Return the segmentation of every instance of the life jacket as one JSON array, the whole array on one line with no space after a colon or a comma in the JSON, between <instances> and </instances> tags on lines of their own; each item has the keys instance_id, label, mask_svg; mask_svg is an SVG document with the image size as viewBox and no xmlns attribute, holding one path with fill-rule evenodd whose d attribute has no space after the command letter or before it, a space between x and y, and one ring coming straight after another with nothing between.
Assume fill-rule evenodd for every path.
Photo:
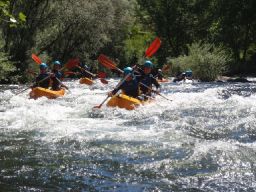
<instances>
[{"instance_id":1,"label":"life jacket","mask_svg":"<svg viewBox=\"0 0 256 192\"><path fill-rule=\"evenodd\" d=\"M50 84L50 78L48 78L46 77L49 77L49 75L50 74L46 73L41 74L43 73L39 74L36 78L36 83L35 88L36 86L44 88L49 88ZM44 78L45 80L43 81L42 81ZM47 78L46 80L45 77L46 78ZM43 82L40 82L41 81Z\"/></svg>"},{"instance_id":2,"label":"life jacket","mask_svg":"<svg viewBox=\"0 0 256 192\"><path fill-rule=\"evenodd\" d=\"M133 79L129 81L124 81L123 84L113 91L112 93L115 94L121 89L123 93L127 95L128 96L136 98L139 96L139 83L135 77L134 79Z\"/></svg>"},{"instance_id":3,"label":"life jacket","mask_svg":"<svg viewBox=\"0 0 256 192\"><path fill-rule=\"evenodd\" d=\"M63 76L63 74L59 71L55 70L51 71L55 74L55 77L51 78L52 82L51 84L52 90L60 90L61 84L57 79L58 78L61 82L61 80Z\"/></svg>"},{"instance_id":4,"label":"life jacket","mask_svg":"<svg viewBox=\"0 0 256 192\"><path fill-rule=\"evenodd\" d=\"M140 89L143 94L149 94L149 95L151 94L152 84L153 84L157 87L155 88L159 88L160 86L156 79L154 78L152 74L145 74L141 76L140 77L139 79L141 83L140 85ZM144 86L145 85L147 86ZM148 87L150 88L147 88Z\"/></svg>"},{"instance_id":5,"label":"life jacket","mask_svg":"<svg viewBox=\"0 0 256 192\"><path fill-rule=\"evenodd\" d=\"M130 81L126 81L120 86L122 87L120 87L125 94L131 97L134 97L135 98L139 96L139 85L137 80L135 79L134 79Z\"/></svg>"}]
</instances>

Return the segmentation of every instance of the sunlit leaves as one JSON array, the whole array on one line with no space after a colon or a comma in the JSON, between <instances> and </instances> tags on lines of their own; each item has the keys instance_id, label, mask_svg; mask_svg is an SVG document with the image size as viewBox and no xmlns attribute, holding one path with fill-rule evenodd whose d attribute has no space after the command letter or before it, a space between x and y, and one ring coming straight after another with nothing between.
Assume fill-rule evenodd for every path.
<instances>
[{"instance_id":1,"label":"sunlit leaves","mask_svg":"<svg viewBox=\"0 0 256 192\"><path fill-rule=\"evenodd\" d=\"M20 12L18 16L20 21L25 22L26 20L26 15L24 13Z\"/></svg>"}]
</instances>

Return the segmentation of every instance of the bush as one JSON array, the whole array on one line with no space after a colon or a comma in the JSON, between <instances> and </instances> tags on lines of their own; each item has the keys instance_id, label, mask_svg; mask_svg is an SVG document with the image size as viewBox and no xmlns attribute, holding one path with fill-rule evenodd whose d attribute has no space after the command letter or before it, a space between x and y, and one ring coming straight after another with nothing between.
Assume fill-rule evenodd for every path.
<instances>
[{"instance_id":1,"label":"bush","mask_svg":"<svg viewBox=\"0 0 256 192\"><path fill-rule=\"evenodd\" d=\"M193 77L201 80L202 81L214 81L219 75L223 75L223 73L227 72L228 66L231 61L231 55L227 49L222 46L216 46L212 44L199 42L198 43L194 43L188 46L188 55L186 56L181 56L170 61L173 63L173 69L184 71L190 68L193 72Z\"/></svg>"},{"instance_id":2,"label":"bush","mask_svg":"<svg viewBox=\"0 0 256 192\"><path fill-rule=\"evenodd\" d=\"M6 53L2 52L0 52L0 82L3 83L9 82L14 80L16 78L10 74L16 70L16 68L13 62L12 62L8 59L8 55Z\"/></svg>"}]
</instances>

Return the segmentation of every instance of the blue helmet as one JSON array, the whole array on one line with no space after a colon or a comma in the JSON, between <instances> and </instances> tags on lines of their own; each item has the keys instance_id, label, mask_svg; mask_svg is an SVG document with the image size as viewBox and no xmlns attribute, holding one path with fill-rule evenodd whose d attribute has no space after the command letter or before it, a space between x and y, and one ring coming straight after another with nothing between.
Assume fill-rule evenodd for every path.
<instances>
[{"instance_id":1,"label":"blue helmet","mask_svg":"<svg viewBox=\"0 0 256 192\"><path fill-rule=\"evenodd\" d=\"M60 61L57 60L52 63L55 65L59 65L60 66L61 65Z\"/></svg>"},{"instance_id":2,"label":"blue helmet","mask_svg":"<svg viewBox=\"0 0 256 192\"><path fill-rule=\"evenodd\" d=\"M192 74L192 70L188 69L190 70L185 71L186 76L188 77L192 77L193 73Z\"/></svg>"},{"instance_id":3,"label":"blue helmet","mask_svg":"<svg viewBox=\"0 0 256 192\"><path fill-rule=\"evenodd\" d=\"M144 67L147 67L152 68L153 67L153 63L149 60L147 60L146 62L145 60Z\"/></svg>"},{"instance_id":4,"label":"blue helmet","mask_svg":"<svg viewBox=\"0 0 256 192\"><path fill-rule=\"evenodd\" d=\"M133 69L131 67L127 67L123 69L125 75L127 75L133 72Z\"/></svg>"},{"instance_id":5,"label":"blue helmet","mask_svg":"<svg viewBox=\"0 0 256 192\"><path fill-rule=\"evenodd\" d=\"M48 68L47 64L46 63L42 63L39 65L40 69L44 69Z\"/></svg>"}]
</instances>

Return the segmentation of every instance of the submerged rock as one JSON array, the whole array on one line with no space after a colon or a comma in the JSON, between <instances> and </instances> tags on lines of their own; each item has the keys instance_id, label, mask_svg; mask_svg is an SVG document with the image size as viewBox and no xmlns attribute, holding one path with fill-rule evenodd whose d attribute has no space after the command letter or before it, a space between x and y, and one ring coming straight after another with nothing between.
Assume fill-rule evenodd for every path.
<instances>
[{"instance_id":1,"label":"submerged rock","mask_svg":"<svg viewBox=\"0 0 256 192\"><path fill-rule=\"evenodd\" d=\"M227 82L241 82L242 83L251 82L245 78L238 77L240 78L236 78L234 79L232 78L227 80Z\"/></svg>"},{"instance_id":2,"label":"submerged rock","mask_svg":"<svg viewBox=\"0 0 256 192\"><path fill-rule=\"evenodd\" d=\"M222 82L220 83L229 82L239 82L243 83L252 82L246 79L247 78L239 77L235 78L224 76L220 76L222 77L217 77L219 78L215 81L218 82Z\"/></svg>"}]
</instances>

